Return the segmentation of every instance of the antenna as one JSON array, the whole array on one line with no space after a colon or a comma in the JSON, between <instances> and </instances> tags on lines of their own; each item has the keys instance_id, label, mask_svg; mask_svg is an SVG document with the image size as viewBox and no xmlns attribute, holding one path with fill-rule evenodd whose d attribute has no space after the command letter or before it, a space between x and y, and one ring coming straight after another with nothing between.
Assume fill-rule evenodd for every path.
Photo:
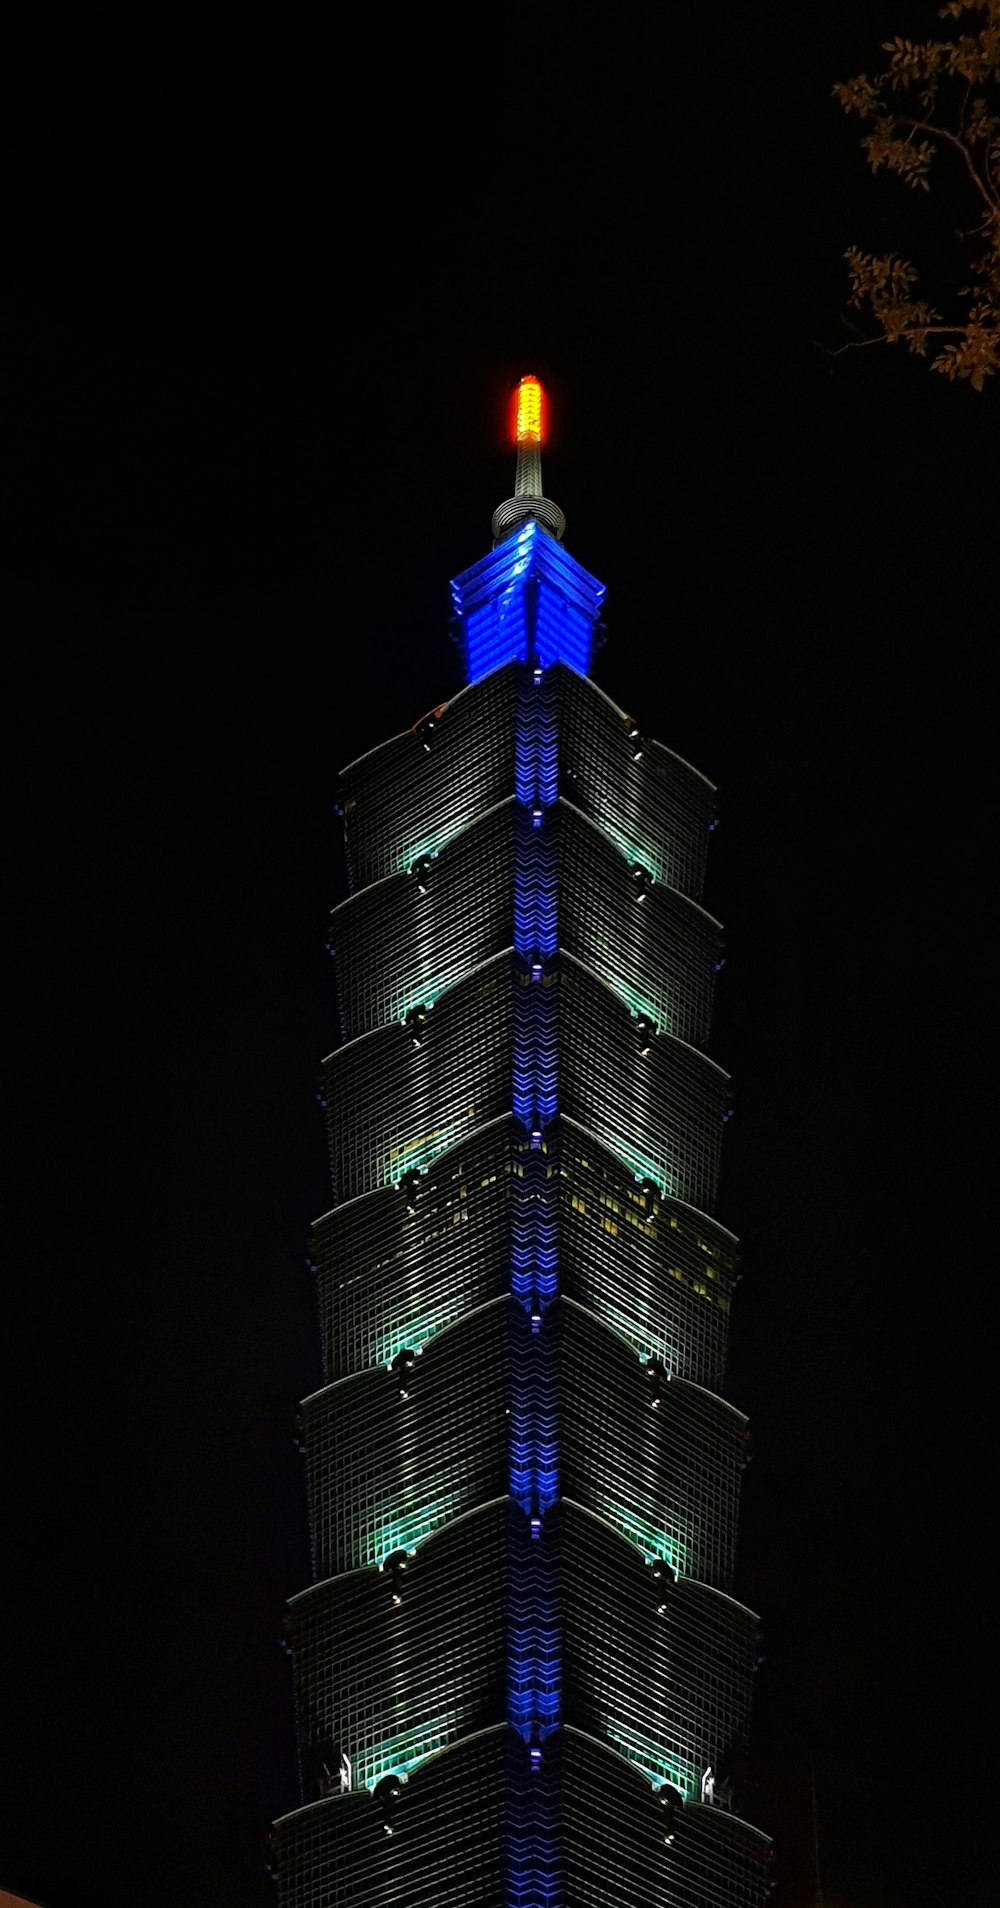
<instances>
[{"instance_id":1,"label":"antenna","mask_svg":"<svg viewBox=\"0 0 1000 1908\"><path fill-rule=\"evenodd\" d=\"M548 399L537 376L530 374L521 378L511 397L510 413L511 425L510 434L517 451L516 475L514 497L499 505L492 518L494 546L503 542L528 519L535 519L546 533L561 541L565 527L565 518L559 507L542 495L541 450L546 440L548 424Z\"/></svg>"}]
</instances>

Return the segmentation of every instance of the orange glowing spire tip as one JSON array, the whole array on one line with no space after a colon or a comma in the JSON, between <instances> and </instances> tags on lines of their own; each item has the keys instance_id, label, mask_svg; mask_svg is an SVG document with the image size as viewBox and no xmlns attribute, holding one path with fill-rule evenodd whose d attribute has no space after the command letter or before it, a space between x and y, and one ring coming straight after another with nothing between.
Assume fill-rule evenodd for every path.
<instances>
[{"instance_id":1,"label":"orange glowing spire tip","mask_svg":"<svg viewBox=\"0 0 1000 1908\"><path fill-rule=\"evenodd\" d=\"M528 445L541 446L546 442L548 405L545 391L536 376L529 375L522 378L513 394L512 407L513 428L512 435L517 446Z\"/></svg>"},{"instance_id":2,"label":"orange glowing spire tip","mask_svg":"<svg viewBox=\"0 0 1000 1908\"><path fill-rule=\"evenodd\" d=\"M542 448L548 440L548 402L544 387L535 375L523 376L510 395L509 432L517 453L514 496L498 506L492 521L494 547L531 520L556 541L562 539L566 521L560 508L542 494Z\"/></svg>"}]
</instances>

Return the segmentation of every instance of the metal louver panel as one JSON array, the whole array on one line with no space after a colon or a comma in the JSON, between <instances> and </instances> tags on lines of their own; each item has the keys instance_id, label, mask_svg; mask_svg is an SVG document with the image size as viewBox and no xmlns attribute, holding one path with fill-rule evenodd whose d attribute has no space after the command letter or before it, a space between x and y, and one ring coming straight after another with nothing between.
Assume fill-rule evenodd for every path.
<instances>
[{"instance_id":1,"label":"metal louver panel","mask_svg":"<svg viewBox=\"0 0 1000 1908\"><path fill-rule=\"evenodd\" d=\"M343 771L341 796L352 890L408 869L423 856L437 852L461 827L511 795L514 783L515 741L514 715L522 669L516 662L467 688L405 732L365 754Z\"/></svg>"},{"instance_id":2,"label":"metal louver panel","mask_svg":"<svg viewBox=\"0 0 1000 1908\"><path fill-rule=\"evenodd\" d=\"M347 1040L406 1015L414 1008L429 1004L473 969L511 943L515 850L520 811L513 797L460 829L425 868L389 877L358 892L334 911L331 929L342 1023Z\"/></svg>"},{"instance_id":3,"label":"metal louver panel","mask_svg":"<svg viewBox=\"0 0 1000 1908\"><path fill-rule=\"evenodd\" d=\"M370 1788L390 1770L410 1772L427 1756L506 1717L509 1639L527 1595L535 1600L534 1621L548 1637L552 1663L561 1662L563 1720L615 1747L656 1782L668 1781L688 1800L699 1800L701 1770L712 1764L730 1791L748 1721L750 1678L756 1660L757 1626L752 1611L700 1583L672 1580L649 1566L621 1536L568 1500L550 1507L539 1539L532 1537L525 1513L508 1498L457 1519L432 1534L410 1554L399 1552L382 1566L337 1576L292 1600L291 1622L305 1794L322 1793L332 1744L350 1743L354 1783ZM648 1666L641 1682L633 1674L637 1660Z\"/></svg>"},{"instance_id":4,"label":"metal louver panel","mask_svg":"<svg viewBox=\"0 0 1000 1908\"><path fill-rule=\"evenodd\" d=\"M567 955L559 963L559 1105L562 1113L589 1129L601 1131L608 1145L641 1177L650 1176L667 1195L709 1212L714 1204L721 1149L722 1125L728 1102L728 1078L714 1063L685 1043L644 1029L605 985Z\"/></svg>"},{"instance_id":5,"label":"metal louver panel","mask_svg":"<svg viewBox=\"0 0 1000 1908\"><path fill-rule=\"evenodd\" d=\"M722 1810L677 1802L666 1788L659 1793L620 1757L570 1726L549 1739L543 1765L533 1774L527 1746L514 1732L498 1726L432 1757L403 1783L387 1779L374 1796L363 1790L306 1806L275 1824L282 1908L481 1908L510 1908L510 1903L530 1903L556 1849L557 1900L568 1908L713 1908L762 1908L774 1882L768 1840L744 1821Z\"/></svg>"},{"instance_id":6,"label":"metal louver panel","mask_svg":"<svg viewBox=\"0 0 1000 1908\"><path fill-rule=\"evenodd\" d=\"M635 1013L649 1018L660 1031L697 1046L708 1037L715 978L722 953L721 926L692 900L661 883L640 883L625 854L569 802L560 801L551 812L558 844L557 903L559 946L596 974Z\"/></svg>"},{"instance_id":7,"label":"metal louver panel","mask_svg":"<svg viewBox=\"0 0 1000 1908\"><path fill-rule=\"evenodd\" d=\"M438 1155L416 1184L385 1186L335 1208L314 1224L310 1255L316 1276L325 1376L329 1382L376 1364L387 1364L405 1347L415 1349L470 1310L509 1291L511 1242L510 1179L528 1148L522 1128L507 1115Z\"/></svg>"},{"instance_id":8,"label":"metal louver panel","mask_svg":"<svg viewBox=\"0 0 1000 1908\"><path fill-rule=\"evenodd\" d=\"M714 787L696 769L666 748L639 735L634 721L591 681L560 664L547 673L559 715L559 792L590 817L632 862L644 868L658 881L698 900L703 888L708 835L714 820Z\"/></svg>"},{"instance_id":9,"label":"metal louver panel","mask_svg":"<svg viewBox=\"0 0 1000 1908\"><path fill-rule=\"evenodd\" d=\"M509 1111L513 1050L511 999L512 957L507 953L481 966L441 997L417 1034L395 1022L339 1049L324 1063L322 1090L326 1108L334 1186L341 1201L399 1181L408 1171L424 1171L438 1155L474 1130Z\"/></svg>"},{"instance_id":10,"label":"metal louver panel","mask_svg":"<svg viewBox=\"0 0 1000 1908\"><path fill-rule=\"evenodd\" d=\"M644 1030L612 991L567 955L532 976L516 958L504 953L483 964L441 997L415 1030L395 1022L339 1049L324 1063L323 1082L334 1181L341 1199L352 1198L425 1168L442 1151L509 1108L514 1073L514 1111L521 1117L534 1088L555 1114L557 1050L561 1109L579 1124L603 1129L611 1146L637 1174L653 1176L667 1195L709 1211L714 1201L729 1080L719 1068L687 1044ZM532 1074L519 1080L514 1055L518 1012L531 1024L522 1045L533 1052Z\"/></svg>"},{"instance_id":11,"label":"metal louver panel","mask_svg":"<svg viewBox=\"0 0 1000 1908\"><path fill-rule=\"evenodd\" d=\"M557 1352L561 1399L560 1482L562 1494L598 1514L649 1556L661 1556L675 1572L728 1590L732 1574L740 1482L746 1455L746 1419L723 1399L683 1380L667 1381L654 1366L644 1365L616 1334L564 1297L551 1310L551 1329Z\"/></svg>"},{"instance_id":12,"label":"metal louver panel","mask_svg":"<svg viewBox=\"0 0 1000 1908\"><path fill-rule=\"evenodd\" d=\"M514 720L519 689L531 670L515 662L493 672L405 732L369 752L342 772L349 863L353 889L410 868L422 855L438 851L460 828L510 795L515 783ZM634 736L635 724L595 684L561 663L547 670L543 688L558 735L558 790L598 825L631 861L646 867L656 880L697 899L702 891L709 829L714 818L714 788L697 770L658 743Z\"/></svg>"},{"instance_id":13,"label":"metal louver panel","mask_svg":"<svg viewBox=\"0 0 1000 1908\"><path fill-rule=\"evenodd\" d=\"M524 1810L531 1796L528 1754L523 1743L502 1725L431 1758L404 1784L387 1777L375 1796L364 1789L306 1806L275 1824L275 1842L280 1871L280 1908L421 1908L509 1908L505 1882L507 1844L518 1802Z\"/></svg>"},{"instance_id":14,"label":"metal louver panel","mask_svg":"<svg viewBox=\"0 0 1000 1908\"><path fill-rule=\"evenodd\" d=\"M635 1908L761 1908L774 1883L767 1837L726 1811L693 1804L675 1806L670 1788L657 1793L634 1770L584 1734L568 1728L551 1755L560 1760L551 1780L561 1788L561 1825L566 1856L563 1878L565 1908L622 1908L623 1901Z\"/></svg>"},{"instance_id":15,"label":"metal louver panel","mask_svg":"<svg viewBox=\"0 0 1000 1908\"><path fill-rule=\"evenodd\" d=\"M290 1613L305 1793L314 1796L323 1779L314 1749L336 1741L350 1744L354 1784L370 1788L389 1771L408 1768L461 1737L505 1720L507 1695L507 1634L511 1541L525 1525L524 1513L505 1497L434 1532L409 1558L403 1551L384 1565L337 1576L292 1599Z\"/></svg>"},{"instance_id":16,"label":"metal louver panel","mask_svg":"<svg viewBox=\"0 0 1000 1908\"><path fill-rule=\"evenodd\" d=\"M316 1577L322 1578L383 1560L391 1551L411 1547L441 1524L507 1492L509 1473L509 1416L516 1408L516 1364L524 1355L530 1324L522 1307L507 1297L472 1312L392 1370L379 1366L325 1388L304 1401L301 1416Z\"/></svg>"},{"instance_id":17,"label":"metal louver panel","mask_svg":"<svg viewBox=\"0 0 1000 1908\"><path fill-rule=\"evenodd\" d=\"M657 1358L671 1377L682 1377L715 1391L722 1383L732 1290L736 1279L737 1246L732 1234L705 1214L678 1201L664 1198L651 1183L644 1184L592 1133L565 1117L558 1120L550 1141L559 1171L561 1289L629 1340L643 1358Z\"/></svg>"},{"instance_id":18,"label":"metal louver panel","mask_svg":"<svg viewBox=\"0 0 1000 1908\"><path fill-rule=\"evenodd\" d=\"M719 1800L730 1797L740 1776L749 1715L751 1678L757 1659L757 1618L743 1605L701 1583L656 1572L627 1542L609 1527L566 1499L547 1514L546 1537L559 1549L563 1582L563 1714L566 1722L614 1746L654 1782L671 1784L688 1800L699 1801L702 1772L710 1766L719 1773ZM644 1664L643 1677L636 1678L635 1664Z\"/></svg>"}]
</instances>

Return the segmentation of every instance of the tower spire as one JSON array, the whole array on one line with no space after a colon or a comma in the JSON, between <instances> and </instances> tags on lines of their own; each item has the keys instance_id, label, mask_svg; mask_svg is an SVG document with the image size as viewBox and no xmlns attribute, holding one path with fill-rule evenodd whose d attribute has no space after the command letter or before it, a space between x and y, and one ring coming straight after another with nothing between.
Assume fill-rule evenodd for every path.
<instances>
[{"instance_id":1,"label":"tower spire","mask_svg":"<svg viewBox=\"0 0 1000 1908\"><path fill-rule=\"evenodd\" d=\"M565 528L565 517L560 508L542 494L541 449L547 434L547 398L540 381L533 374L522 378L511 397L511 434L517 450L515 495L499 505L493 514L492 527L494 546L504 541L528 519L534 519L552 537L561 541Z\"/></svg>"}]
</instances>

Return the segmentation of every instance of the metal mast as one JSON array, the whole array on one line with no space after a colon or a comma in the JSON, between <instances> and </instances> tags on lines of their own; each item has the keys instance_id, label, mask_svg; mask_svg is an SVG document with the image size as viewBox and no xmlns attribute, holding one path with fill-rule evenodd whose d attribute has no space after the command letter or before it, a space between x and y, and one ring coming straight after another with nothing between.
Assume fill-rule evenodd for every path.
<instances>
[{"instance_id":1,"label":"metal mast","mask_svg":"<svg viewBox=\"0 0 1000 1908\"><path fill-rule=\"evenodd\" d=\"M544 496L542 488L541 453L546 427L547 401L543 388L536 377L530 375L521 379L513 398L512 434L517 448L515 496L497 506L492 521L494 547L508 537L526 521L535 520L556 539L561 540L565 531L565 517L559 506Z\"/></svg>"}]
</instances>

